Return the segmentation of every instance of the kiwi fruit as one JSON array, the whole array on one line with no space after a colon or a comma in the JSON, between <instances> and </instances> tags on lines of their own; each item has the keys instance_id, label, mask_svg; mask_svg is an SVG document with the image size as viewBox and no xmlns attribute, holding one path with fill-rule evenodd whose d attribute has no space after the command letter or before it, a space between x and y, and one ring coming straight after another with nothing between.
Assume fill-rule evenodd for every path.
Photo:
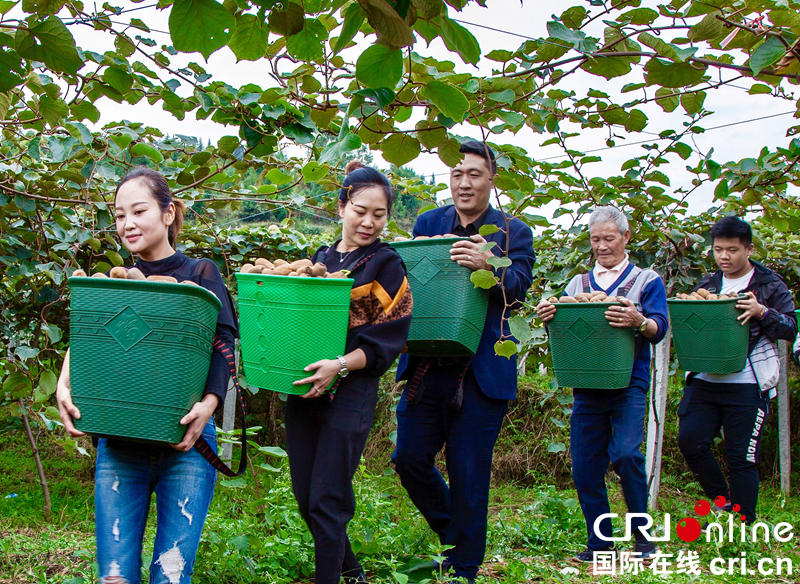
<instances>
[{"instance_id":1,"label":"kiwi fruit","mask_svg":"<svg viewBox=\"0 0 800 584\"><path fill-rule=\"evenodd\" d=\"M272 268L273 266L272 262L269 261L263 258L259 258L255 260L254 264L256 265L260 265L266 268Z\"/></svg>"},{"instance_id":2,"label":"kiwi fruit","mask_svg":"<svg viewBox=\"0 0 800 584\"><path fill-rule=\"evenodd\" d=\"M324 263L320 262L315 263L310 269L310 275L314 277L324 277L327 272L327 269Z\"/></svg>"},{"instance_id":3,"label":"kiwi fruit","mask_svg":"<svg viewBox=\"0 0 800 584\"><path fill-rule=\"evenodd\" d=\"M191 285L195 286L200 287L200 285L190 280L185 280L179 283L184 284Z\"/></svg>"},{"instance_id":4,"label":"kiwi fruit","mask_svg":"<svg viewBox=\"0 0 800 584\"><path fill-rule=\"evenodd\" d=\"M590 298L590 302L594 303L607 302L607 297L604 293L603 295L594 295Z\"/></svg>"},{"instance_id":5,"label":"kiwi fruit","mask_svg":"<svg viewBox=\"0 0 800 584\"><path fill-rule=\"evenodd\" d=\"M296 261L289 264L292 269L296 271L303 267L310 267L314 264L308 259L302 259Z\"/></svg>"},{"instance_id":6,"label":"kiwi fruit","mask_svg":"<svg viewBox=\"0 0 800 584\"><path fill-rule=\"evenodd\" d=\"M281 276L285 276L291 274L293 271L289 265L284 263L283 265L276 265L272 271L272 275Z\"/></svg>"},{"instance_id":7,"label":"kiwi fruit","mask_svg":"<svg viewBox=\"0 0 800 584\"><path fill-rule=\"evenodd\" d=\"M168 283L178 283L177 279L171 276L156 275L152 275L145 278L149 281L161 282Z\"/></svg>"},{"instance_id":8,"label":"kiwi fruit","mask_svg":"<svg viewBox=\"0 0 800 584\"><path fill-rule=\"evenodd\" d=\"M248 273L255 274L259 274L263 273L264 267L263 265L256 265L252 267Z\"/></svg>"},{"instance_id":9,"label":"kiwi fruit","mask_svg":"<svg viewBox=\"0 0 800 584\"><path fill-rule=\"evenodd\" d=\"M419 240L430 239L430 237L428 236L422 235L414 237L414 240Z\"/></svg>"},{"instance_id":10,"label":"kiwi fruit","mask_svg":"<svg viewBox=\"0 0 800 584\"><path fill-rule=\"evenodd\" d=\"M559 299L559 303L577 303L579 302L575 297L567 296L563 296Z\"/></svg>"},{"instance_id":11,"label":"kiwi fruit","mask_svg":"<svg viewBox=\"0 0 800 584\"><path fill-rule=\"evenodd\" d=\"M87 275L85 271L81 269L76 269L73 273L71 277L87 277Z\"/></svg>"},{"instance_id":12,"label":"kiwi fruit","mask_svg":"<svg viewBox=\"0 0 800 584\"><path fill-rule=\"evenodd\" d=\"M575 295L575 299L579 302L583 303L584 302L589 302L591 298L591 294L587 293L579 293Z\"/></svg>"},{"instance_id":13,"label":"kiwi fruit","mask_svg":"<svg viewBox=\"0 0 800 584\"><path fill-rule=\"evenodd\" d=\"M554 297L549 298L547 301L552 304L556 304L559 303L559 298L554 296Z\"/></svg>"},{"instance_id":14,"label":"kiwi fruit","mask_svg":"<svg viewBox=\"0 0 800 584\"><path fill-rule=\"evenodd\" d=\"M710 295L710 292L705 289L701 288L694 292L705 299Z\"/></svg>"},{"instance_id":15,"label":"kiwi fruit","mask_svg":"<svg viewBox=\"0 0 800 584\"><path fill-rule=\"evenodd\" d=\"M720 297L716 294L710 294L705 298L708 300L718 300L719 298Z\"/></svg>"},{"instance_id":16,"label":"kiwi fruit","mask_svg":"<svg viewBox=\"0 0 800 584\"><path fill-rule=\"evenodd\" d=\"M141 270L135 267L133 267L127 270L127 279L134 280L144 280L146 279L144 275Z\"/></svg>"},{"instance_id":17,"label":"kiwi fruit","mask_svg":"<svg viewBox=\"0 0 800 584\"><path fill-rule=\"evenodd\" d=\"M116 266L111 269L109 273L110 278L115 279L127 279L127 271L124 267L120 266Z\"/></svg>"},{"instance_id":18,"label":"kiwi fruit","mask_svg":"<svg viewBox=\"0 0 800 584\"><path fill-rule=\"evenodd\" d=\"M337 279L342 279L348 277L341 271L337 271L331 273L327 276L328 278Z\"/></svg>"},{"instance_id":19,"label":"kiwi fruit","mask_svg":"<svg viewBox=\"0 0 800 584\"><path fill-rule=\"evenodd\" d=\"M250 263L246 263L241 267L240 272L243 273L250 273L250 272L254 266L254 264Z\"/></svg>"},{"instance_id":20,"label":"kiwi fruit","mask_svg":"<svg viewBox=\"0 0 800 584\"><path fill-rule=\"evenodd\" d=\"M107 278L106 274L101 272L99 272L94 274L90 277L95 278Z\"/></svg>"},{"instance_id":21,"label":"kiwi fruit","mask_svg":"<svg viewBox=\"0 0 800 584\"><path fill-rule=\"evenodd\" d=\"M289 263L282 259L277 259L273 262L273 266L276 267L284 265L288 265Z\"/></svg>"},{"instance_id":22,"label":"kiwi fruit","mask_svg":"<svg viewBox=\"0 0 800 584\"><path fill-rule=\"evenodd\" d=\"M394 239L395 242L405 241L407 241L411 240L407 237L399 236Z\"/></svg>"}]
</instances>

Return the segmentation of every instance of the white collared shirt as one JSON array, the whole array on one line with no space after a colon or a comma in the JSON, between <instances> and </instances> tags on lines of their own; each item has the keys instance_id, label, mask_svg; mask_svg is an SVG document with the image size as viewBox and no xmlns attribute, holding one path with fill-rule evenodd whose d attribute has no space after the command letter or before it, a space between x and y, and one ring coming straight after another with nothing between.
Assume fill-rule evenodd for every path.
<instances>
[{"instance_id":1,"label":"white collared shirt","mask_svg":"<svg viewBox=\"0 0 800 584\"><path fill-rule=\"evenodd\" d=\"M629 262L629 255L626 253L624 259L617 265L611 268L606 268L602 266L596 261L593 271L595 282L604 290L609 288L620 276L628 266Z\"/></svg>"}]
</instances>

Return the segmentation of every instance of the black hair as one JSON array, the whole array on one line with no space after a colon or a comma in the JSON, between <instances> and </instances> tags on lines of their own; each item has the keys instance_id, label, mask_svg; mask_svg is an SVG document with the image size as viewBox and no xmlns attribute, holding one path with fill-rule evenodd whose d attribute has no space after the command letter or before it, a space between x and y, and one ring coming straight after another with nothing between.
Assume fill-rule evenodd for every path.
<instances>
[{"instance_id":1,"label":"black hair","mask_svg":"<svg viewBox=\"0 0 800 584\"><path fill-rule=\"evenodd\" d=\"M384 174L373 168L367 167L361 162L357 160L353 160L347 164L345 171L346 177L339 192L339 201L343 207L357 195L362 189L373 187L378 187L382 189L387 199L387 216L390 212L395 195L390 183Z\"/></svg>"},{"instance_id":2,"label":"black hair","mask_svg":"<svg viewBox=\"0 0 800 584\"><path fill-rule=\"evenodd\" d=\"M740 218L735 216L725 216L716 222L711 231L712 242L717 238L726 238L731 239L738 238L745 247L749 247L752 243L752 230L749 224Z\"/></svg>"},{"instance_id":3,"label":"black hair","mask_svg":"<svg viewBox=\"0 0 800 584\"><path fill-rule=\"evenodd\" d=\"M144 166L138 166L129 172L118 184L115 193L115 200L120 188L127 182L134 180L141 180L147 187L152 197L156 200L162 213L166 213L169 209L169 204L173 203L175 207L175 217L172 224L168 227L168 240L170 245L174 246L176 238L182 229L185 212L185 204L180 200L173 199L167 182L163 175L156 171Z\"/></svg>"},{"instance_id":4,"label":"black hair","mask_svg":"<svg viewBox=\"0 0 800 584\"><path fill-rule=\"evenodd\" d=\"M474 140L470 140L461 144L459 152L466 154L468 153L477 155L487 161L487 165L490 169L493 177L497 172L497 167L495 158L495 154L491 148L487 144Z\"/></svg>"}]
</instances>

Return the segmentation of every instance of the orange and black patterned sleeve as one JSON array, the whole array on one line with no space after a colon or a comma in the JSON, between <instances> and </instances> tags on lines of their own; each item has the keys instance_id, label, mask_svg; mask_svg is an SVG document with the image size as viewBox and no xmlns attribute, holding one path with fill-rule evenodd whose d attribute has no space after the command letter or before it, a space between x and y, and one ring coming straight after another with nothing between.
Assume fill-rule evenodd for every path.
<instances>
[{"instance_id":1,"label":"orange and black patterned sleeve","mask_svg":"<svg viewBox=\"0 0 800 584\"><path fill-rule=\"evenodd\" d=\"M365 370L376 375L381 375L386 372L399 355L406 343L410 327L413 301L406 274L405 266L397 253L387 246L369 261L373 266L366 265L365 275L369 274L369 281L357 280L351 292L350 318L348 340L348 351L360 347L364 352L367 359Z\"/></svg>"}]
</instances>

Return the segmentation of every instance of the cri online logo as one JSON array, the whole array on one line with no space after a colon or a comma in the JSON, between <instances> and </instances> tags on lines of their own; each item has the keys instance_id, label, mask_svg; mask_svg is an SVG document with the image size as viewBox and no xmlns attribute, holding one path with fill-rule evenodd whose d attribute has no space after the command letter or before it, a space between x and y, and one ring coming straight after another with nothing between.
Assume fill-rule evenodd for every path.
<instances>
[{"instance_id":1,"label":"cri online logo","mask_svg":"<svg viewBox=\"0 0 800 584\"><path fill-rule=\"evenodd\" d=\"M626 513L626 528L624 536L614 537L606 537L600 528L600 523L607 518L611 519L618 515L614 513L607 513L599 516L595 521L594 530L600 539L607 541L630 541L634 526L634 521L639 520L635 529L639 530L648 541L665 542L670 540L670 513L665 513L664 518L664 536L660 537L651 535L648 530L653 526L653 521L648 513ZM702 532L701 524L695 519L690 517L685 517L678 522L676 529L677 536L684 542L693 542L699 538ZM694 510L698 516L704 517L710 513L711 507L709 501L701 500L696 502ZM724 496L715 497L715 506L720 509L726 506L728 502ZM735 513L739 512L741 507L737 504L733 504L730 509ZM740 518L742 522L746 520L745 516L741 514Z\"/></svg>"}]
</instances>

